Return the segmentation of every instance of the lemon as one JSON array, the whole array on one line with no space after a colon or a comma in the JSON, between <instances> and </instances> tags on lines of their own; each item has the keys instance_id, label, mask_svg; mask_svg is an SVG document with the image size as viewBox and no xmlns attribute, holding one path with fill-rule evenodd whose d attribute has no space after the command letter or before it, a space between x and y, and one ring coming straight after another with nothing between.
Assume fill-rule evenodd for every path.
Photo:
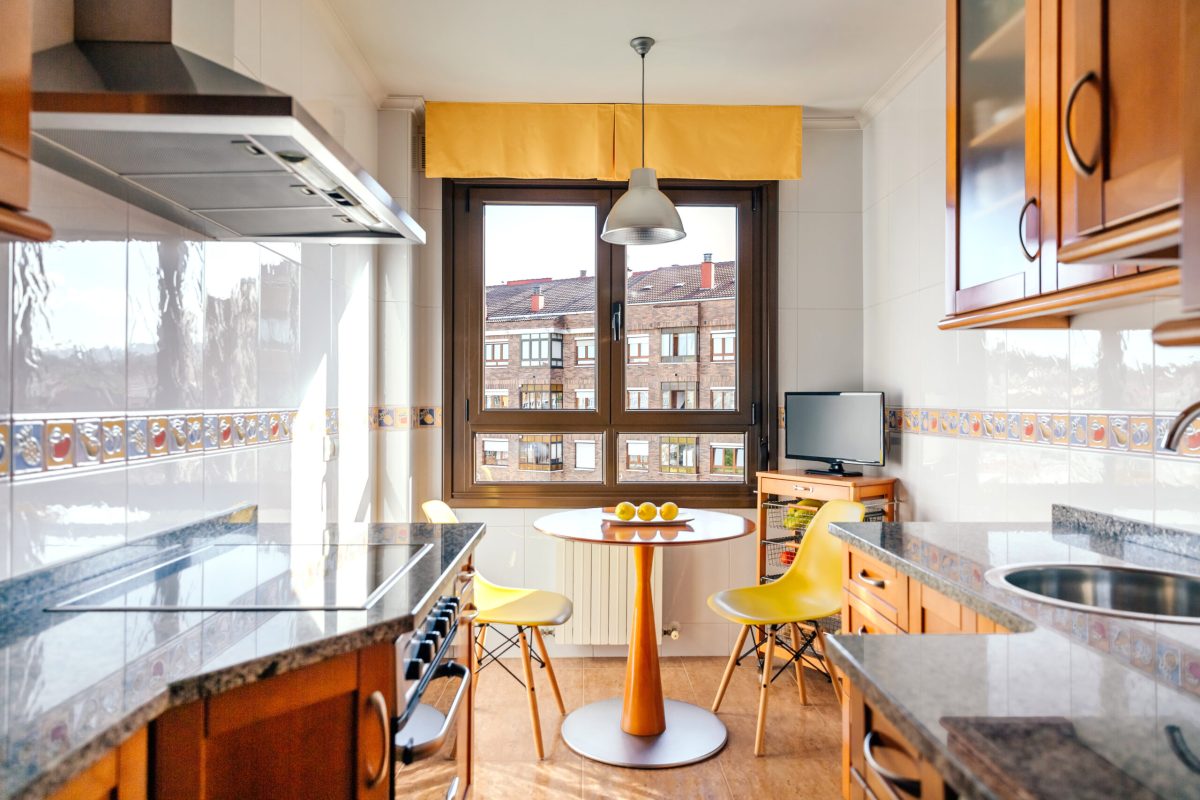
<instances>
[{"instance_id":1,"label":"lemon","mask_svg":"<svg viewBox=\"0 0 1200 800\"><path fill-rule=\"evenodd\" d=\"M664 520L669 521L675 519L678 514L679 510L678 506L672 502L668 502L659 507L659 513Z\"/></svg>"},{"instance_id":2,"label":"lemon","mask_svg":"<svg viewBox=\"0 0 1200 800\"><path fill-rule=\"evenodd\" d=\"M644 502L637 508L637 516L642 520L647 522L652 520L657 516L658 511L655 505L650 502Z\"/></svg>"},{"instance_id":3,"label":"lemon","mask_svg":"<svg viewBox=\"0 0 1200 800\"><path fill-rule=\"evenodd\" d=\"M623 501L616 506L615 511L615 515L620 519L625 521L632 520L636 513L636 509L634 505L627 501Z\"/></svg>"}]
</instances>

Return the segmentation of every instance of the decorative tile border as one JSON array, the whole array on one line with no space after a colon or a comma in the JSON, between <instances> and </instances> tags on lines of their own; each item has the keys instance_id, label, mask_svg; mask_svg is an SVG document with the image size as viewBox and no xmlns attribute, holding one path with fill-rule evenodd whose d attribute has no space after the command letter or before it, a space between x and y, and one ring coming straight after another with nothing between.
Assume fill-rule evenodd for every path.
<instances>
[{"instance_id":1,"label":"decorative tile border","mask_svg":"<svg viewBox=\"0 0 1200 800\"><path fill-rule=\"evenodd\" d=\"M388 406L372 406L369 411L369 422L371 430L383 430L388 431L403 430L411 428L425 428L434 427L439 428L443 426L443 408L434 406L420 407Z\"/></svg>"},{"instance_id":2,"label":"decorative tile border","mask_svg":"<svg viewBox=\"0 0 1200 800\"><path fill-rule=\"evenodd\" d=\"M886 411L886 427L889 432L958 438L1006 441L1025 444L1095 450L1110 452L1191 457L1200 457L1200 421L1193 422L1186 432L1183 446L1178 453L1162 448L1160 443L1173 417L1121 412L1090 414L1049 411L991 411L987 410L889 407Z\"/></svg>"},{"instance_id":3,"label":"decorative tile border","mask_svg":"<svg viewBox=\"0 0 1200 800\"><path fill-rule=\"evenodd\" d=\"M88 470L117 466L141 460L194 455L213 450L256 446L291 441L297 414L295 408L222 412L181 411L132 416L104 416L93 414L71 417L44 418L23 416L0 420L0 479L21 479L56 472ZM336 410L332 410L334 417L336 432Z\"/></svg>"},{"instance_id":4,"label":"decorative tile border","mask_svg":"<svg viewBox=\"0 0 1200 800\"><path fill-rule=\"evenodd\" d=\"M1161 685L1200 697L1200 650L1160 633L1153 624L1052 606L1006 592L1002 601L1027 617L1065 634L1078 643L1108 655L1144 673ZM982 594L986 585L984 575L988 566L948 551L944 553L933 543L914 539L904 541L904 557L935 573L944 575L954 582L965 584Z\"/></svg>"}]
</instances>

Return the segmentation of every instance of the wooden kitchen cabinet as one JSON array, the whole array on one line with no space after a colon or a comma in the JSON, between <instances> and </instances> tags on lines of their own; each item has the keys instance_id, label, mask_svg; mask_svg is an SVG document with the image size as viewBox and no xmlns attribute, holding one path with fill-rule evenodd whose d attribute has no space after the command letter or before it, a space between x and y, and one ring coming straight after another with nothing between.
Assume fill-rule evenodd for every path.
<instances>
[{"instance_id":1,"label":"wooden kitchen cabinet","mask_svg":"<svg viewBox=\"0 0 1200 800\"><path fill-rule=\"evenodd\" d=\"M1042 259L1053 260L1053 247L1045 247L1045 239L1053 240L1053 228L1045 224L1053 218L1053 194L1043 179L1042 58L1044 36L1053 36L1053 28L1043 26L1043 0L995 0L986 4L972 0L949 0L947 7L948 33L947 72L948 145L947 176L948 239L947 308L952 315L1039 295Z\"/></svg>"},{"instance_id":2,"label":"wooden kitchen cabinet","mask_svg":"<svg viewBox=\"0 0 1200 800\"><path fill-rule=\"evenodd\" d=\"M148 746L148 731L143 728L119 746L104 754L100 759L74 778L66 785L49 796L49 800L146 800L149 795Z\"/></svg>"},{"instance_id":3,"label":"wooden kitchen cabinet","mask_svg":"<svg viewBox=\"0 0 1200 800\"><path fill-rule=\"evenodd\" d=\"M846 682L843 709L843 796L849 800L900 799L919 797L923 800L949 800L957 796L930 763L924 759L891 722L868 701L856 685Z\"/></svg>"},{"instance_id":4,"label":"wooden kitchen cabinet","mask_svg":"<svg viewBox=\"0 0 1200 800\"><path fill-rule=\"evenodd\" d=\"M29 208L31 175L30 124L32 48L32 0L0 0L0 28L3 32L4 45L0 49L0 239L15 238L45 241L53 234L47 224L24 213Z\"/></svg>"},{"instance_id":5,"label":"wooden kitchen cabinet","mask_svg":"<svg viewBox=\"0 0 1200 800\"><path fill-rule=\"evenodd\" d=\"M1184 120L1185 50L1197 33L1185 34L1185 0L1001 0L988 3L948 0L947 316L938 327L1066 327L1071 313L1174 287L1180 280L1182 200L1187 191Z\"/></svg>"},{"instance_id":6,"label":"wooden kitchen cabinet","mask_svg":"<svg viewBox=\"0 0 1200 800\"><path fill-rule=\"evenodd\" d=\"M153 723L154 797L158 800L211 800L262 797L351 798L358 800L383 800L392 794L392 745L390 727L395 708L394 648L390 642L369 647L169 710Z\"/></svg>"},{"instance_id":7,"label":"wooden kitchen cabinet","mask_svg":"<svg viewBox=\"0 0 1200 800\"><path fill-rule=\"evenodd\" d=\"M1059 258L1067 269L1069 262L1177 263L1181 221L1183 78L1182 0L1061 0L1060 136L1062 151L1060 186L1061 240Z\"/></svg>"}]
</instances>

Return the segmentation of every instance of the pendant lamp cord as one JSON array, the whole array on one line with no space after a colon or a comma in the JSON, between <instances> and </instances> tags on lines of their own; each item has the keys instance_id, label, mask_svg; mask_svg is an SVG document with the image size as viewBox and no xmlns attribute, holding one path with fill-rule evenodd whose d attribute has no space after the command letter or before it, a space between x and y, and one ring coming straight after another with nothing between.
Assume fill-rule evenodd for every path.
<instances>
[{"instance_id":1,"label":"pendant lamp cord","mask_svg":"<svg viewBox=\"0 0 1200 800\"><path fill-rule=\"evenodd\" d=\"M645 53L640 53L642 71L641 90L641 165L645 169Z\"/></svg>"}]
</instances>

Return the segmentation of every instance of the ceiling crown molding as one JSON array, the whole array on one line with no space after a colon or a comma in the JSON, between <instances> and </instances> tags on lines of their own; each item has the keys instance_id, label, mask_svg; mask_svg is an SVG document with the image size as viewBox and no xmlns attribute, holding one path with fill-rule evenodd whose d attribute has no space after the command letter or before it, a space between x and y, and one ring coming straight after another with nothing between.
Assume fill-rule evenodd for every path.
<instances>
[{"instance_id":1,"label":"ceiling crown molding","mask_svg":"<svg viewBox=\"0 0 1200 800\"><path fill-rule=\"evenodd\" d=\"M861 127L865 128L917 75L946 49L946 27L943 21L937 28L908 59L866 102L856 116Z\"/></svg>"},{"instance_id":2,"label":"ceiling crown molding","mask_svg":"<svg viewBox=\"0 0 1200 800\"><path fill-rule=\"evenodd\" d=\"M860 130L861 126L857 117L853 115L842 116L814 117L805 115L801 125L804 129L821 130Z\"/></svg>"}]
</instances>

